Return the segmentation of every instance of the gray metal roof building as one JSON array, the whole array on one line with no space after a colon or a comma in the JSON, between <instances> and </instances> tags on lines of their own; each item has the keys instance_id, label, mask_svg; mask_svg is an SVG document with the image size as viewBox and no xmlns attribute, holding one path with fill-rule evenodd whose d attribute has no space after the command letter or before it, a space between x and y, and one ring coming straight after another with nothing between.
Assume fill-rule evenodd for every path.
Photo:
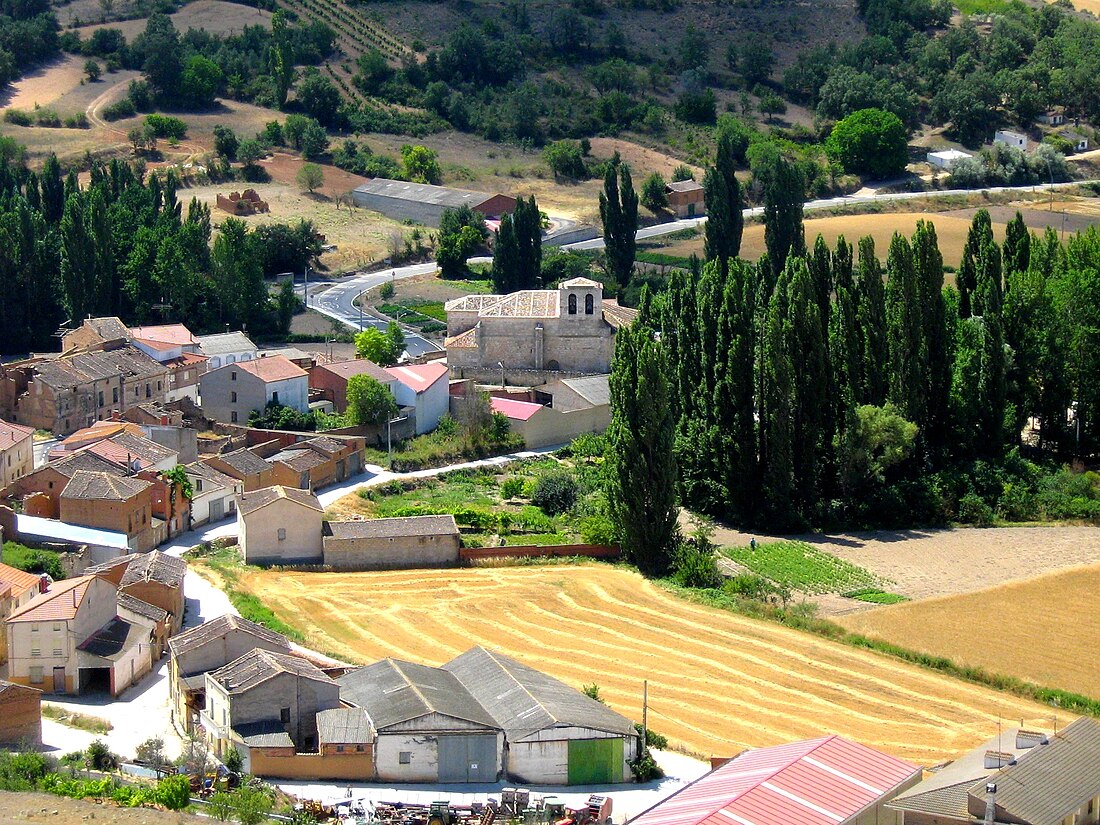
<instances>
[{"instance_id":1,"label":"gray metal roof building","mask_svg":"<svg viewBox=\"0 0 1100 825\"><path fill-rule=\"evenodd\" d=\"M466 206L488 217L498 217L512 212L516 206L516 199L502 194L492 194L410 182L377 178L354 189L351 196L358 207L380 212L392 218L403 220L410 220L437 227L444 209Z\"/></svg>"}]
</instances>

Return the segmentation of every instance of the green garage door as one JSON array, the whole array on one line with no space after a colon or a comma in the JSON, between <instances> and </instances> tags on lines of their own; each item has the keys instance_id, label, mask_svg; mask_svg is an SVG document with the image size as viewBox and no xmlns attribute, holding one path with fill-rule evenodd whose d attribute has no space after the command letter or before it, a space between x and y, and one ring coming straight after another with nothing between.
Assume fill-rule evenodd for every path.
<instances>
[{"instance_id":1,"label":"green garage door","mask_svg":"<svg viewBox=\"0 0 1100 825\"><path fill-rule=\"evenodd\" d=\"M584 740L569 740L568 745L568 784L573 785L619 783L623 781L624 740L620 737L615 738Z\"/></svg>"}]
</instances>

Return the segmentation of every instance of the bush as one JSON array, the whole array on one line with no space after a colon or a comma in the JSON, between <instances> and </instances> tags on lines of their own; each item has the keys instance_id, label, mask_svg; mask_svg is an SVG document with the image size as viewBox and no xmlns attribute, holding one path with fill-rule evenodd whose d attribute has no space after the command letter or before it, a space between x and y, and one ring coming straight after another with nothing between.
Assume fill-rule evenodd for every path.
<instances>
[{"instance_id":1,"label":"bush","mask_svg":"<svg viewBox=\"0 0 1100 825\"><path fill-rule=\"evenodd\" d=\"M166 138L183 139L187 132L187 124L179 118L155 114L150 114L145 117L146 123L158 138Z\"/></svg>"},{"instance_id":2,"label":"bush","mask_svg":"<svg viewBox=\"0 0 1100 825\"><path fill-rule=\"evenodd\" d=\"M531 498L532 503L548 515L557 515L567 512L575 506L578 496L578 487L576 481L569 472L562 470L546 472L537 479Z\"/></svg>"},{"instance_id":3,"label":"bush","mask_svg":"<svg viewBox=\"0 0 1100 825\"><path fill-rule=\"evenodd\" d=\"M631 769L635 777L635 781L639 783L647 783L664 777L664 772L656 762L653 757L648 747L645 747L637 759L630 763Z\"/></svg>"},{"instance_id":4,"label":"bush","mask_svg":"<svg viewBox=\"0 0 1100 825\"><path fill-rule=\"evenodd\" d=\"M60 117L54 110L45 108L36 110L35 117L38 126L53 128L59 128L62 124Z\"/></svg>"},{"instance_id":5,"label":"bush","mask_svg":"<svg viewBox=\"0 0 1100 825\"><path fill-rule=\"evenodd\" d=\"M78 112L66 118L64 124L66 128L85 129L89 128L90 124L86 115L84 112Z\"/></svg>"},{"instance_id":6,"label":"bush","mask_svg":"<svg viewBox=\"0 0 1100 825\"><path fill-rule=\"evenodd\" d=\"M54 580L60 580L65 578L60 555L53 551L34 549L12 541L8 541L3 544L3 561L8 565L27 572L49 575Z\"/></svg>"},{"instance_id":7,"label":"bush","mask_svg":"<svg viewBox=\"0 0 1100 825\"><path fill-rule=\"evenodd\" d=\"M579 526L579 530L583 543L607 546L615 544L617 538L614 526L610 519L602 515L594 515L582 519Z\"/></svg>"},{"instance_id":8,"label":"bush","mask_svg":"<svg viewBox=\"0 0 1100 825\"><path fill-rule=\"evenodd\" d=\"M517 497L522 493L524 486L524 479L513 476L505 480L501 486L501 495L504 500L512 499Z\"/></svg>"},{"instance_id":9,"label":"bush","mask_svg":"<svg viewBox=\"0 0 1100 825\"><path fill-rule=\"evenodd\" d=\"M19 126L31 126L33 123L33 117L28 113L21 110L8 108L4 114L4 121Z\"/></svg>"},{"instance_id":10,"label":"bush","mask_svg":"<svg viewBox=\"0 0 1100 825\"><path fill-rule=\"evenodd\" d=\"M712 547L706 542L700 543L692 539L681 542L675 554L673 580L682 587L705 589L721 588L723 581Z\"/></svg>"},{"instance_id":11,"label":"bush","mask_svg":"<svg viewBox=\"0 0 1100 825\"><path fill-rule=\"evenodd\" d=\"M106 743L103 740L97 739L87 748L87 758L89 766L93 769L104 771L114 771L118 766L119 760L118 756L112 753Z\"/></svg>"},{"instance_id":12,"label":"bush","mask_svg":"<svg viewBox=\"0 0 1100 825\"><path fill-rule=\"evenodd\" d=\"M567 449L569 455L578 458L600 458L605 454L607 442L606 436L601 433L584 433L574 438Z\"/></svg>"},{"instance_id":13,"label":"bush","mask_svg":"<svg viewBox=\"0 0 1100 825\"><path fill-rule=\"evenodd\" d=\"M963 523L971 524L980 527L987 527L992 525L994 520L994 513L991 507L976 493L971 491L960 498L958 505L958 520Z\"/></svg>"},{"instance_id":14,"label":"bush","mask_svg":"<svg viewBox=\"0 0 1100 825\"><path fill-rule=\"evenodd\" d=\"M645 735L645 746L665 751L668 747L668 742L667 737L657 733L651 729L643 730L641 723L636 723L634 726L639 736Z\"/></svg>"},{"instance_id":15,"label":"bush","mask_svg":"<svg viewBox=\"0 0 1100 825\"><path fill-rule=\"evenodd\" d=\"M379 294L381 298L387 301L393 298L395 291L394 285L392 281L387 281L382 284Z\"/></svg>"},{"instance_id":16,"label":"bush","mask_svg":"<svg viewBox=\"0 0 1100 825\"><path fill-rule=\"evenodd\" d=\"M135 105L128 97L105 107L102 113L105 120L110 121L114 121L134 116L137 112Z\"/></svg>"},{"instance_id":17,"label":"bush","mask_svg":"<svg viewBox=\"0 0 1100 825\"><path fill-rule=\"evenodd\" d=\"M190 804L190 788L188 776L182 775L172 775L164 778L159 782L154 795L155 801L166 808L176 811L185 809Z\"/></svg>"}]
</instances>

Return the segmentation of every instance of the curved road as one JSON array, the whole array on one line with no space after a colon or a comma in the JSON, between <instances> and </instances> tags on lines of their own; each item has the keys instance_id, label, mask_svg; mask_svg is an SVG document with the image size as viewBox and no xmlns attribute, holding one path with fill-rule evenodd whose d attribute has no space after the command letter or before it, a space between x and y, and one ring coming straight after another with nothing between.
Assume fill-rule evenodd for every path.
<instances>
[{"instance_id":1,"label":"curved road","mask_svg":"<svg viewBox=\"0 0 1100 825\"><path fill-rule=\"evenodd\" d=\"M434 273L438 267L434 262L394 268L390 270L366 274L354 274L336 282L318 282L316 292L310 290L309 307L356 330L369 326L384 329L388 323L360 313L353 302L362 292L378 286L390 279L397 280L415 276ZM809 211L876 202L901 201L940 196L1049 191L1100 182L1095 180L1011 187L1007 186L981 189L962 189L881 194L862 194L813 200L804 203L804 210ZM637 239L642 240L701 226L706 220L706 216L678 220L643 228L636 233ZM405 328L408 353L410 357L444 350L439 344ZM582 251L604 249L604 239L600 238L564 245L561 249ZM760 216L763 212L762 206L742 210L746 218ZM471 258L470 263L489 263L492 258Z\"/></svg>"}]
</instances>

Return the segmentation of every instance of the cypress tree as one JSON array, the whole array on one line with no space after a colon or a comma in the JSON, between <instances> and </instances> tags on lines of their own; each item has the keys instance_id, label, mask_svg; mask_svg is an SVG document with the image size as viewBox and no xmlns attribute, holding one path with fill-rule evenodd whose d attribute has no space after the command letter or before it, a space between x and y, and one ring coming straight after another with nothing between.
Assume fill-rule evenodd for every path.
<instances>
[{"instance_id":1,"label":"cypress tree","mask_svg":"<svg viewBox=\"0 0 1100 825\"><path fill-rule=\"evenodd\" d=\"M703 184L707 221L705 225L705 256L707 260L717 260L722 274L728 272L728 261L739 256L743 231L743 210L740 186L735 174L735 162L732 136L727 130L719 134L715 166L707 170Z\"/></svg>"},{"instance_id":2,"label":"cypress tree","mask_svg":"<svg viewBox=\"0 0 1100 825\"><path fill-rule=\"evenodd\" d=\"M852 247L846 242L846 238L842 235L838 237L836 249L833 254L832 265L834 288L838 291L843 288L851 290L853 286L853 260Z\"/></svg>"},{"instance_id":3,"label":"cypress tree","mask_svg":"<svg viewBox=\"0 0 1100 825\"><path fill-rule=\"evenodd\" d=\"M760 447L760 464L761 496L765 518L769 523L786 526L790 525L794 492L793 450L794 366L786 345L785 331L788 269L783 269L766 309L761 339L760 398L761 402Z\"/></svg>"},{"instance_id":4,"label":"cypress tree","mask_svg":"<svg viewBox=\"0 0 1100 825\"><path fill-rule=\"evenodd\" d=\"M832 254L822 236L818 233L812 254L807 261L819 311L819 316L822 320L824 332L827 336L828 321L830 314L831 299L834 288L832 266Z\"/></svg>"},{"instance_id":5,"label":"cypress tree","mask_svg":"<svg viewBox=\"0 0 1100 825\"><path fill-rule=\"evenodd\" d=\"M65 205L65 195L60 166L55 154L51 153L46 159L40 176L41 198L43 216L48 223L55 224L61 219Z\"/></svg>"},{"instance_id":6,"label":"cypress tree","mask_svg":"<svg viewBox=\"0 0 1100 825\"><path fill-rule=\"evenodd\" d=\"M725 434L726 454L720 464L722 483L728 503L727 515L743 522L750 520L754 513L756 498L756 445L754 392L755 386L754 364L755 342L754 310L755 306L754 274L747 264L736 260L731 262L723 292L719 320L718 345L720 355L716 372L713 407L715 411L716 426Z\"/></svg>"},{"instance_id":7,"label":"cypress tree","mask_svg":"<svg viewBox=\"0 0 1100 825\"><path fill-rule=\"evenodd\" d=\"M501 220L494 244L491 277L494 293L507 294L526 287L518 286L521 267L521 254L515 226L513 220L513 216L505 214ZM518 203L523 203L522 198Z\"/></svg>"},{"instance_id":8,"label":"cypress tree","mask_svg":"<svg viewBox=\"0 0 1100 825\"><path fill-rule=\"evenodd\" d=\"M624 287L628 284L632 275L635 260L638 205L638 197L634 190L629 167L621 162L617 154L607 166L603 190L600 194L599 207L604 234L606 256L609 270L619 284Z\"/></svg>"},{"instance_id":9,"label":"cypress tree","mask_svg":"<svg viewBox=\"0 0 1100 825\"><path fill-rule=\"evenodd\" d=\"M541 216L535 199L533 195L527 200L520 198L512 218L513 229L517 247L518 257L514 289L536 289L541 281L542 239Z\"/></svg>"},{"instance_id":10,"label":"cypress tree","mask_svg":"<svg viewBox=\"0 0 1100 825\"><path fill-rule=\"evenodd\" d=\"M646 575L661 575L670 568L678 536L676 491L677 471L673 450L674 428L666 354L650 328L639 325L620 330L616 337L616 350L610 378L611 422L608 430L607 475L607 494L610 514L624 552Z\"/></svg>"},{"instance_id":11,"label":"cypress tree","mask_svg":"<svg viewBox=\"0 0 1100 825\"><path fill-rule=\"evenodd\" d=\"M859 265L855 296L857 321L860 337L861 382L855 401L857 405L868 404L881 407L886 399L888 388L888 372L886 366L887 339L884 291L881 269L875 250L873 239L868 235L859 241Z\"/></svg>"},{"instance_id":12,"label":"cypress tree","mask_svg":"<svg viewBox=\"0 0 1100 825\"><path fill-rule=\"evenodd\" d=\"M1006 226L1006 235L1002 250L1003 269L1006 277L1011 274L1025 272L1029 268L1030 258L1030 245L1031 237L1021 214L1018 210L1014 217Z\"/></svg>"},{"instance_id":13,"label":"cypress tree","mask_svg":"<svg viewBox=\"0 0 1100 825\"><path fill-rule=\"evenodd\" d=\"M765 242L770 263L774 274L782 272L789 254L802 255L805 250L803 219L803 202L806 186L805 178L797 167L782 157L778 157L773 160L770 168L767 172L764 193L764 208Z\"/></svg>"},{"instance_id":14,"label":"cypress tree","mask_svg":"<svg viewBox=\"0 0 1100 825\"><path fill-rule=\"evenodd\" d=\"M991 219L987 210L981 209L975 214L970 227L962 260L956 276L956 284L960 298L960 318L966 318L975 313L972 306L972 297L977 285L977 258L984 243L993 241Z\"/></svg>"}]
</instances>

